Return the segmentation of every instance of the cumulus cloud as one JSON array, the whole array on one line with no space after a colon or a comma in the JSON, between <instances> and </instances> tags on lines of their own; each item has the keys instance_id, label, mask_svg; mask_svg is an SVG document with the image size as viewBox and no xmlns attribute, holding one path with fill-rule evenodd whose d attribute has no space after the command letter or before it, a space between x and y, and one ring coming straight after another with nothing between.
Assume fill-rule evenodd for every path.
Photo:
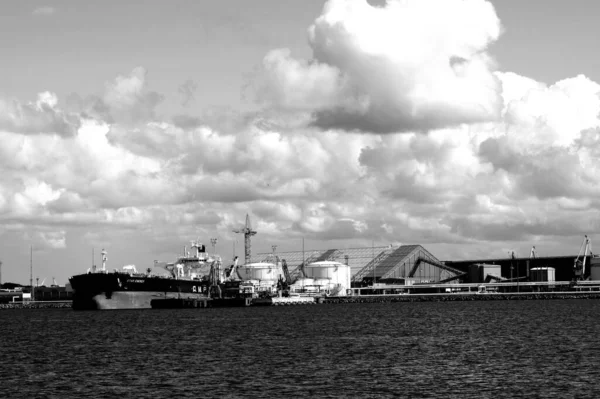
<instances>
[{"instance_id":1,"label":"cumulus cloud","mask_svg":"<svg viewBox=\"0 0 600 399\"><path fill-rule=\"evenodd\" d=\"M46 231L25 232L23 235L23 239L30 244L34 251L57 249L62 249L66 248L66 232L63 230L44 230Z\"/></svg>"},{"instance_id":2,"label":"cumulus cloud","mask_svg":"<svg viewBox=\"0 0 600 399\"><path fill-rule=\"evenodd\" d=\"M112 81L106 83L103 95L91 95L83 97L75 93L71 94L67 100L68 106L75 111L90 117L95 118L111 123L119 123L129 125L134 125L140 122L146 122L155 118L155 109L164 99L163 95L148 89L147 77L148 73L144 67L136 67L127 75L119 75Z\"/></svg>"},{"instance_id":3,"label":"cumulus cloud","mask_svg":"<svg viewBox=\"0 0 600 399\"><path fill-rule=\"evenodd\" d=\"M61 135L72 135L78 127L79 122L76 116L63 112L57 108L58 99L54 93L44 92L38 95L37 101L23 104L15 99L12 100L0 97L0 130L13 131L28 134L51 133Z\"/></svg>"},{"instance_id":4,"label":"cumulus cloud","mask_svg":"<svg viewBox=\"0 0 600 399\"><path fill-rule=\"evenodd\" d=\"M44 7L39 7L33 10L31 14L38 16L46 16L53 15L56 11L57 10L53 7L47 6L42 6Z\"/></svg>"},{"instance_id":5,"label":"cumulus cloud","mask_svg":"<svg viewBox=\"0 0 600 399\"><path fill-rule=\"evenodd\" d=\"M43 244L48 247L55 249L66 248L66 240L65 231L58 231L54 232L44 232L40 233L40 239Z\"/></svg>"},{"instance_id":6,"label":"cumulus cloud","mask_svg":"<svg viewBox=\"0 0 600 399\"><path fill-rule=\"evenodd\" d=\"M65 103L49 92L28 103L5 100L0 101L0 250L16 231L29 230L29 236L51 248L101 245L116 254L143 248L136 257L150 262L191 238L217 237L225 245L237 238L231 229L241 227L248 212L257 230L254 252L270 251L270 244L280 244L280 250L299 250L301 238L307 238L307 247L358 247L398 242L423 244L440 258L504 256L506 247L526 252L532 243L545 253L563 254L578 250L576 237L600 229L600 85L581 75L548 85L515 73L494 71L486 49L499 35L500 26L489 2L461 1L461 16L441 5L445 18L426 13L421 3L389 1L377 9L363 2L329 2L310 30L313 60L296 60L285 50L268 53L261 97L273 106L247 114L218 107L164 119L154 111L162 95L150 91L145 68L137 68L108 82L103 93L89 96L72 95ZM483 81L493 82L493 97L468 88ZM466 100L480 102L488 112L471 113ZM403 134L365 134L361 131L399 132ZM337 129L321 129L331 120ZM576 242L572 251L562 241ZM455 89L457 102L447 100ZM469 32L455 27L458 20ZM422 30L412 19L423 21ZM151 247L152 256L142 253ZM64 274L75 272L76 264Z\"/></svg>"},{"instance_id":7,"label":"cumulus cloud","mask_svg":"<svg viewBox=\"0 0 600 399\"><path fill-rule=\"evenodd\" d=\"M488 162L497 170L503 170L513 175L516 185L515 190L523 195L533 195L539 198L554 197L568 197L574 193L585 196L597 194L598 190L591 182L595 181L594 175L598 172L597 163L597 135L593 133L600 127L600 85L583 76L562 80L550 86L524 84L522 92L506 105L504 129L502 132L484 139L479 145L479 154L482 160ZM510 75L500 75L508 91L517 92L517 88L510 88L515 78Z\"/></svg>"},{"instance_id":8,"label":"cumulus cloud","mask_svg":"<svg viewBox=\"0 0 600 399\"><path fill-rule=\"evenodd\" d=\"M384 7L373 7L364 0L330 0L325 5L322 13L309 28L309 43L313 51L313 58L309 60L295 60L287 49L272 50L264 59L262 78L257 85L256 92L258 100L271 106L312 113L314 125L325 129L334 128L382 133L425 130L498 119L503 107L500 82L494 73L495 65L487 50L490 44L497 40L501 32L501 24L490 2L479 0L410 1L388 0Z\"/></svg>"},{"instance_id":9,"label":"cumulus cloud","mask_svg":"<svg viewBox=\"0 0 600 399\"><path fill-rule=\"evenodd\" d=\"M104 95L104 101L111 110L113 117L118 120L133 121L145 121L154 117L154 109L164 98L161 94L146 90L146 79L147 71L142 67L135 67L128 76L118 76L114 82L107 84L106 91Z\"/></svg>"}]
</instances>

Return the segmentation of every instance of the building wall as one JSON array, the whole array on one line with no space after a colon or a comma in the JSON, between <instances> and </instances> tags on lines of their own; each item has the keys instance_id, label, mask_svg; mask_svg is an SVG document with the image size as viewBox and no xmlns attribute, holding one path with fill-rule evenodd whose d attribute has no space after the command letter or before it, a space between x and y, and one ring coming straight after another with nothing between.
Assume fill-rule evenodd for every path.
<instances>
[{"instance_id":1,"label":"building wall","mask_svg":"<svg viewBox=\"0 0 600 399\"><path fill-rule=\"evenodd\" d=\"M36 287L34 292L35 300L38 301L68 300L71 300L74 292L66 287L56 286L58 287L49 287L43 286L41 287Z\"/></svg>"},{"instance_id":2,"label":"building wall","mask_svg":"<svg viewBox=\"0 0 600 399\"><path fill-rule=\"evenodd\" d=\"M573 269L574 263L577 256L561 256L559 257L547 257L531 259L527 258L507 259L485 259L471 260L445 261L444 263L448 265L467 272L469 271L469 266L477 263L496 264L501 266L502 277L507 278L512 278L523 277L527 278L530 274L530 269L534 267L553 267L555 270L555 275L556 281L571 281L574 277ZM586 263L586 276L589 276L590 270L589 264L590 258L589 256Z\"/></svg>"}]
</instances>

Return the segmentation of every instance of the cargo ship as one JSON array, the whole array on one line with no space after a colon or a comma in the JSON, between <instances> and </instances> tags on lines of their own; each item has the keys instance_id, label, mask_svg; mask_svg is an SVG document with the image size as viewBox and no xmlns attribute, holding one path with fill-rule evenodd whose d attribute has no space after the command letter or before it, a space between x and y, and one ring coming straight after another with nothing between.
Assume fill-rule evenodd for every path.
<instances>
[{"instance_id":1,"label":"cargo ship","mask_svg":"<svg viewBox=\"0 0 600 399\"><path fill-rule=\"evenodd\" d=\"M154 262L154 268L148 268L145 272L139 273L134 265L123 266L121 270L110 272L106 269L107 257L107 252L102 250L102 268L98 270L94 266L85 273L73 276L69 280L74 290L73 301L74 310L134 309L151 308L151 300L156 299L181 298L186 299L205 299L211 296L211 288L215 288L212 282L222 280L221 258L215 254L207 254L205 246L197 242L192 242L192 254L185 248L183 255L178 257L174 262ZM154 274L156 268L162 268L162 274Z\"/></svg>"}]
</instances>

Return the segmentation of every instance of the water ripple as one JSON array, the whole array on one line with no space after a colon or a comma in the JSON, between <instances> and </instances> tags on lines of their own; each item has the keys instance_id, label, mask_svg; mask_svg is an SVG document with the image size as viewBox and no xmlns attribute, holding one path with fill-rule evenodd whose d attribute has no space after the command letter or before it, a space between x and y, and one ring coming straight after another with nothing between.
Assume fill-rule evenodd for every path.
<instances>
[{"instance_id":1,"label":"water ripple","mask_svg":"<svg viewBox=\"0 0 600 399\"><path fill-rule=\"evenodd\" d=\"M70 310L7 310L0 313L1 354L0 391L10 398L107 398L217 397L228 398L348 398L426 397L431 398L504 398L527 397L560 398L600 398L598 363L600 358L596 337L600 336L600 301L573 300L555 301L461 302L321 305L317 306L94 312L77 312Z\"/></svg>"}]
</instances>

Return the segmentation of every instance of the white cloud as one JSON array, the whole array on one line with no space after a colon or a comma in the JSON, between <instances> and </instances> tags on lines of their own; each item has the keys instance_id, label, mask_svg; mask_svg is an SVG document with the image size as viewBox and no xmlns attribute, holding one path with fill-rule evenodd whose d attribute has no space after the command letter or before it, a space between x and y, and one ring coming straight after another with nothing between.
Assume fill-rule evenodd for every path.
<instances>
[{"instance_id":1,"label":"white cloud","mask_svg":"<svg viewBox=\"0 0 600 399\"><path fill-rule=\"evenodd\" d=\"M59 249L66 248L66 235L65 231L57 231L55 232L44 232L40 233L40 238L43 244L47 247L55 249Z\"/></svg>"},{"instance_id":2,"label":"white cloud","mask_svg":"<svg viewBox=\"0 0 600 399\"><path fill-rule=\"evenodd\" d=\"M75 93L71 94L66 101L70 109L90 117L99 119L109 123L117 123L135 127L136 123L152 121L155 116L155 108L164 100L164 96L148 89L147 70L142 67L136 67L127 75L119 75L112 81L106 82L104 92L101 96L91 95L83 98Z\"/></svg>"},{"instance_id":3,"label":"white cloud","mask_svg":"<svg viewBox=\"0 0 600 399\"><path fill-rule=\"evenodd\" d=\"M36 102L23 104L17 100L4 98L0 96L0 130L11 131L30 134L51 133L61 135L72 135L76 130L78 126L78 118L74 115L62 111L57 108L58 99L54 93L44 92L39 94Z\"/></svg>"},{"instance_id":4,"label":"white cloud","mask_svg":"<svg viewBox=\"0 0 600 399\"><path fill-rule=\"evenodd\" d=\"M53 15L56 11L57 10L53 7L47 6L43 6L35 9L32 12L33 15L42 16L46 16Z\"/></svg>"},{"instance_id":5,"label":"white cloud","mask_svg":"<svg viewBox=\"0 0 600 399\"><path fill-rule=\"evenodd\" d=\"M111 114L117 121L124 122L129 122L146 121L154 117L154 109L159 103L163 101L163 96L155 92L148 91L146 81L147 71L142 67L135 67L128 76L118 76L115 81L107 84L103 100L110 110Z\"/></svg>"},{"instance_id":6,"label":"white cloud","mask_svg":"<svg viewBox=\"0 0 600 399\"><path fill-rule=\"evenodd\" d=\"M494 74L494 63L487 53L487 47L500 37L501 25L490 2L479 0L411 0L407 1L389 0L384 7L372 7L364 0L330 0L309 30L309 43L313 50L313 60L294 60L288 50L273 50L265 58L263 64L263 78L257 89L258 100L285 109L313 112L314 124L320 127L383 133L423 130L498 119L502 109L501 84Z\"/></svg>"},{"instance_id":7,"label":"white cloud","mask_svg":"<svg viewBox=\"0 0 600 399\"><path fill-rule=\"evenodd\" d=\"M287 51L273 51L263 60L267 72L261 97L274 106L249 115L226 111L178 116L172 123L156 114L155 108L162 95L149 91L146 69L140 67L109 82L101 95L70 99L71 112L64 111L63 99L45 91L30 103L0 99L0 217L3 226L0 250L12 232L23 230L50 249L93 245L128 254L142 247L149 263L162 251L172 252L190 238L219 236L221 245L238 237L238 255L243 241L231 231L241 226L249 212L258 231L254 252L269 250L271 244L280 244L280 250L298 250L302 236L319 246L363 246L395 242L423 244L440 258L482 255L482 248L527 250L534 241L545 254L558 250L561 242L600 228L600 85L582 75L547 85L514 73L494 71L485 50L499 35L500 25L490 4L482 1L441 3L443 17L428 14L434 2L389 2L385 8L371 9L365 2L329 2L311 29L314 60L296 60ZM368 134L323 128L328 115L338 128L402 134ZM466 71L455 71L449 60L456 55L470 60ZM492 96L473 89L482 82L493 82ZM468 108L468 100L483 104L483 108Z\"/></svg>"}]
</instances>

